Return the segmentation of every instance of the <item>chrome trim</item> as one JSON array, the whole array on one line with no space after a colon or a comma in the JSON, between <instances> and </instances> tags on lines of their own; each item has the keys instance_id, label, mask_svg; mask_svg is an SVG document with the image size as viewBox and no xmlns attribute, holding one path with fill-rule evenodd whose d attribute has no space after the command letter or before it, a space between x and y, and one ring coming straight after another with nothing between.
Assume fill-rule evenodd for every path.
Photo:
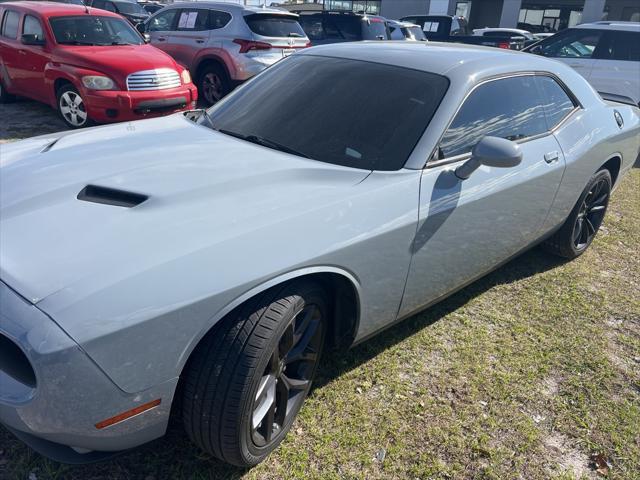
<instances>
[{"instance_id":1,"label":"chrome trim","mask_svg":"<svg viewBox=\"0 0 640 480\"><path fill-rule=\"evenodd\" d=\"M161 90L179 87L182 83L180 74L176 70L168 68L157 69L138 71L128 75L126 80L127 90L131 91L156 90Z\"/></svg>"},{"instance_id":2,"label":"chrome trim","mask_svg":"<svg viewBox=\"0 0 640 480\"><path fill-rule=\"evenodd\" d=\"M452 116L440 136L435 146L424 165L423 169L431 168L461 161L471 157L471 152L452 157L436 160L432 160L438 149L442 139L463 106L469 97L476 89L485 84L491 82L504 79L525 76L545 76L553 78L573 102L575 106L557 125L543 133L522 139L516 140L515 143L519 144L545 137L554 133L558 129L578 110L583 109L582 105L575 96L557 76L550 72L533 71L529 72L520 72L508 74L502 74L489 77L478 83L469 90Z\"/></svg>"}]
</instances>

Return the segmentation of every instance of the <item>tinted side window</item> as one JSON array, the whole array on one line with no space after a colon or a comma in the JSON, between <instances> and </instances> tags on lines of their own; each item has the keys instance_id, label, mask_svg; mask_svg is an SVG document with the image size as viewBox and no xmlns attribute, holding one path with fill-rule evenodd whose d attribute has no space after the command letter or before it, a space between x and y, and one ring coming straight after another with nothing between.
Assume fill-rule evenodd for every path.
<instances>
[{"instance_id":1,"label":"tinted side window","mask_svg":"<svg viewBox=\"0 0 640 480\"><path fill-rule=\"evenodd\" d=\"M311 40L321 40L325 38L325 34L324 33L322 15L301 15L299 18L299 22L304 30L307 36Z\"/></svg>"},{"instance_id":2,"label":"tinted side window","mask_svg":"<svg viewBox=\"0 0 640 480\"><path fill-rule=\"evenodd\" d=\"M594 58L609 60L628 61L640 61L640 32L622 31L610 31L605 34L601 46L594 54Z\"/></svg>"},{"instance_id":3,"label":"tinted side window","mask_svg":"<svg viewBox=\"0 0 640 480\"><path fill-rule=\"evenodd\" d=\"M149 22L148 31L168 31L172 30L176 16L179 11L178 9L172 9L160 13L153 17Z\"/></svg>"},{"instance_id":4,"label":"tinted side window","mask_svg":"<svg viewBox=\"0 0 640 480\"><path fill-rule=\"evenodd\" d=\"M590 29L573 29L555 35L542 43L540 53L545 56L567 58L591 58L602 36L602 31Z\"/></svg>"},{"instance_id":5,"label":"tinted side window","mask_svg":"<svg viewBox=\"0 0 640 480\"><path fill-rule=\"evenodd\" d=\"M232 17L229 13L220 11L210 10L209 13L209 21L208 28L212 30L217 29L223 28L230 22Z\"/></svg>"},{"instance_id":6,"label":"tinted side window","mask_svg":"<svg viewBox=\"0 0 640 480\"><path fill-rule=\"evenodd\" d=\"M573 101L559 84L552 77L541 76L536 78L540 88L544 103L544 107L548 125L548 129L552 129L560 123L576 106Z\"/></svg>"},{"instance_id":7,"label":"tinted side window","mask_svg":"<svg viewBox=\"0 0 640 480\"><path fill-rule=\"evenodd\" d=\"M208 18L209 14L208 10L200 9L182 9L178 19L177 30L180 31L203 31L208 29Z\"/></svg>"},{"instance_id":8,"label":"tinted side window","mask_svg":"<svg viewBox=\"0 0 640 480\"><path fill-rule=\"evenodd\" d=\"M332 19L335 26L340 33L340 37L348 41L356 41L362 39L362 23L359 17L344 16L340 15L335 15Z\"/></svg>"},{"instance_id":9,"label":"tinted side window","mask_svg":"<svg viewBox=\"0 0 640 480\"><path fill-rule=\"evenodd\" d=\"M45 38L44 37L43 31L40 23L38 19L30 15L26 15L24 19L23 26L23 34L27 34L36 35L41 39Z\"/></svg>"},{"instance_id":10,"label":"tinted side window","mask_svg":"<svg viewBox=\"0 0 640 480\"><path fill-rule=\"evenodd\" d=\"M443 137L440 146L440 158L447 158L467 153L485 136L494 136L511 140L518 140L543 133L548 130L544 112L534 76L521 76L491 81L476 88L466 100Z\"/></svg>"},{"instance_id":11,"label":"tinted side window","mask_svg":"<svg viewBox=\"0 0 640 480\"><path fill-rule=\"evenodd\" d=\"M103 0L94 0L91 4L92 7L100 9L104 9L105 7L105 1Z\"/></svg>"},{"instance_id":12,"label":"tinted side window","mask_svg":"<svg viewBox=\"0 0 640 480\"><path fill-rule=\"evenodd\" d=\"M111 2L104 2L104 7L102 7L104 10L112 12L117 13L118 11L115 5Z\"/></svg>"},{"instance_id":13,"label":"tinted side window","mask_svg":"<svg viewBox=\"0 0 640 480\"><path fill-rule=\"evenodd\" d=\"M19 18L20 16L18 12L10 11L6 11L3 19L2 26L2 36L9 38L15 39L17 38L18 30Z\"/></svg>"}]
</instances>

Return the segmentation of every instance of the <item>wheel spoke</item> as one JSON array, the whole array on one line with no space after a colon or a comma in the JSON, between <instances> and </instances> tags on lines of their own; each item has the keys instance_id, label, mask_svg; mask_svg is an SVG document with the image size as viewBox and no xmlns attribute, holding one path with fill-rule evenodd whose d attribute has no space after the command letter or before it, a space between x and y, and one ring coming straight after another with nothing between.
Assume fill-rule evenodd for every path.
<instances>
[{"instance_id":1,"label":"wheel spoke","mask_svg":"<svg viewBox=\"0 0 640 480\"><path fill-rule=\"evenodd\" d=\"M317 353L313 352L306 352L295 352L294 354L290 354L285 360L285 364L289 365L290 364L298 362L312 363L316 361L318 357Z\"/></svg>"},{"instance_id":2,"label":"wheel spoke","mask_svg":"<svg viewBox=\"0 0 640 480\"><path fill-rule=\"evenodd\" d=\"M263 426L265 430L265 438L267 443L271 441L275 425L274 424L276 408L276 403L274 400L271 405L270 405L266 414L265 420L263 422Z\"/></svg>"},{"instance_id":3,"label":"wheel spoke","mask_svg":"<svg viewBox=\"0 0 640 480\"><path fill-rule=\"evenodd\" d=\"M576 246L578 242L583 228L583 217L579 216L575 225L573 233L573 241Z\"/></svg>"},{"instance_id":4,"label":"wheel spoke","mask_svg":"<svg viewBox=\"0 0 640 480\"><path fill-rule=\"evenodd\" d=\"M256 429L260 424L268 413L270 409L275 408L276 384L276 378L272 375L265 375L261 380L256 397L256 402L257 406L254 410L252 420L252 428Z\"/></svg>"},{"instance_id":5,"label":"wheel spoke","mask_svg":"<svg viewBox=\"0 0 640 480\"><path fill-rule=\"evenodd\" d=\"M281 377L281 381L288 387L289 391L298 391L303 390L310 384L309 380L301 379L295 379L283 374Z\"/></svg>"},{"instance_id":6,"label":"wheel spoke","mask_svg":"<svg viewBox=\"0 0 640 480\"><path fill-rule=\"evenodd\" d=\"M588 237L592 235L597 231L588 217L585 217L585 222L587 231L587 235Z\"/></svg>"},{"instance_id":7,"label":"wheel spoke","mask_svg":"<svg viewBox=\"0 0 640 480\"><path fill-rule=\"evenodd\" d=\"M61 113L64 115L68 115L70 112L70 107L65 105L61 105L60 108Z\"/></svg>"},{"instance_id":8,"label":"wheel spoke","mask_svg":"<svg viewBox=\"0 0 640 480\"><path fill-rule=\"evenodd\" d=\"M590 208L589 213L601 211L605 210L606 207L603 205L598 205Z\"/></svg>"},{"instance_id":9,"label":"wheel spoke","mask_svg":"<svg viewBox=\"0 0 640 480\"><path fill-rule=\"evenodd\" d=\"M87 117L87 113L83 111L79 110L78 112L77 110L77 115L80 119L83 122Z\"/></svg>"}]
</instances>

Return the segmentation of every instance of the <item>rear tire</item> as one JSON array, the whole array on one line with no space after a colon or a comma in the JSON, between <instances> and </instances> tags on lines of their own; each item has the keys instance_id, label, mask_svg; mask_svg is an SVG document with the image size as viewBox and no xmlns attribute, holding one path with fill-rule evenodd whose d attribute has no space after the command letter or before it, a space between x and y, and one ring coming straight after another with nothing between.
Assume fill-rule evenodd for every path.
<instances>
[{"instance_id":1,"label":"rear tire","mask_svg":"<svg viewBox=\"0 0 640 480\"><path fill-rule=\"evenodd\" d=\"M244 467L256 465L277 447L286 435L308 393L320 359L327 323L328 301L325 291L315 282L304 281L269 290L235 310L219 323L201 342L192 355L183 378L184 383L182 415L185 429L192 441L205 451L228 463Z\"/></svg>"},{"instance_id":2,"label":"rear tire","mask_svg":"<svg viewBox=\"0 0 640 480\"><path fill-rule=\"evenodd\" d=\"M601 225L607 210L612 184L610 172L605 169L597 172L589 181L587 185L563 226L550 238L542 244L543 248L552 254L569 259L576 258L586 251L595 237Z\"/></svg>"},{"instance_id":3,"label":"rear tire","mask_svg":"<svg viewBox=\"0 0 640 480\"><path fill-rule=\"evenodd\" d=\"M208 106L215 104L231 91L231 84L224 68L217 64L212 64L205 66L199 76L198 82L199 96L205 103Z\"/></svg>"}]
</instances>

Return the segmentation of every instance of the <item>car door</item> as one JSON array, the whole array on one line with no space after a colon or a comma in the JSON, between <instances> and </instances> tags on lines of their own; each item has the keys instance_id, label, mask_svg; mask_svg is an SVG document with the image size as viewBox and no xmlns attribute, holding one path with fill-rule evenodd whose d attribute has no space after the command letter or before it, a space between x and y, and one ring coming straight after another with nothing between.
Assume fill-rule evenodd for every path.
<instances>
[{"instance_id":1,"label":"car door","mask_svg":"<svg viewBox=\"0 0 640 480\"><path fill-rule=\"evenodd\" d=\"M633 99L636 104L640 103L640 31L630 31L610 30L605 32L598 48L594 53L594 63L589 80L596 90L600 92L620 94Z\"/></svg>"},{"instance_id":2,"label":"car door","mask_svg":"<svg viewBox=\"0 0 640 480\"><path fill-rule=\"evenodd\" d=\"M171 33L169 40L171 47L171 54L175 60L187 68L190 68L198 51L207 46L210 34L208 17L209 15L209 10L200 8L183 8L180 12L174 29Z\"/></svg>"},{"instance_id":3,"label":"car door","mask_svg":"<svg viewBox=\"0 0 640 480\"><path fill-rule=\"evenodd\" d=\"M575 28L566 30L557 34L535 47L532 53L539 53L544 56L551 57L564 62L573 68L589 81L594 63L593 55L603 35L603 31L598 29L584 28Z\"/></svg>"},{"instance_id":4,"label":"car door","mask_svg":"<svg viewBox=\"0 0 640 480\"><path fill-rule=\"evenodd\" d=\"M16 11L7 9L3 14L0 27L0 66L1 70L0 75L5 86L9 86L13 94L25 91L19 70L21 62L19 51L20 44L18 40L18 36L20 19L20 13Z\"/></svg>"},{"instance_id":5,"label":"car door","mask_svg":"<svg viewBox=\"0 0 640 480\"><path fill-rule=\"evenodd\" d=\"M173 44L170 43L170 38L176 24L181 10L177 8L165 8L150 18L146 24L145 32L149 34L151 40L150 43L154 46L173 56Z\"/></svg>"},{"instance_id":6,"label":"car door","mask_svg":"<svg viewBox=\"0 0 640 480\"><path fill-rule=\"evenodd\" d=\"M45 68L49 60L47 51L48 45L29 45L21 44L18 50L20 61L18 68L20 72L21 82L25 89L30 95L33 98L46 101L48 98L48 93L45 87L45 80L44 76ZM22 27L22 34L35 35L42 39L45 39L44 32L40 20L34 16L26 14L23 18Z\"/></svg>"},{"instance_id":7,"label":"car door","mask_svg":"<svg viewBox=\"0 0 640 480\"><path fill-rule=\"evenodd\" d=\"M559 186L564 169L564 157L557 141L550 131L542 89L535 75L519 75L481 83L468 96L442 137L434 157L422 172L418 228L412 248L413 256L400 312L401 316L418 310L491 270L536 240L540 234ZM465 181L455 176L455 169L469 158L472 149L485 135L510 139L519 143L523 156L521 164L511 168L480 167Z\"/></svg>"}]
</instances>

